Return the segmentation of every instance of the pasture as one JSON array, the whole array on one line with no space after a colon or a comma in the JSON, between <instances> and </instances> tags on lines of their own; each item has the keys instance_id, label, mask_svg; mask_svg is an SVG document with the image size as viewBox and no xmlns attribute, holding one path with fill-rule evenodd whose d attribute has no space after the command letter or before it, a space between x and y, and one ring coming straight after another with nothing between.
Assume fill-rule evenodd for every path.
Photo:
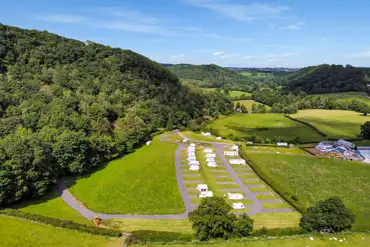
<instances>
[{"instance_id":1,"label":"pasture","mask_svg":"<svg viewBox=\"0 0 370 247\"><path fill-rule=\"evenodd\" d=\"M238 137L246 137L252 134L264 138L276 138L282 140L291 140L298 136L302 142L318 142L323 138L306 125L296 122L285 117L281 114L246 114L238 113L236 114L213 121L208 126L212 128L222 136L226 137L231 134Z\"/></svg>"},{"instance_id":2,"label":"pasture","mask_svg":"<svg viewBox=\"0 0 370 247\"><path fill-rule=\"evenodd\" d=\"M321 94L317 94L309 95L311 97L316 97L314 98L320 97L321 99L325 99L331 97L342 100L348 102L350 102L354 100L360 101L366 104L370 105L370 99L367 97L366 93L356 92L342 92L338 93Z\"/></svg>"},{"instance_id":3,"label":"pasture","mask_svg":"<svg viewBox=\"0 0 370 247\"><path fill-rule=\"evenodd\" d=\"M270 154L257 154L247 152L249 156L260 169L268 176L284 187L286 192L297 197L300 202L307 207L314 205L317 201L326 199L330 197L337 196L343 199L344 203L356 214L356 226L370 228L370 166L362 163L325 158L314 157L298 155Z\"/></svg>"},{"instance_id":4,"label":"pasture","mask_svg":"<svg viewBox=\"0 0 370 247\"><path fill-rule=\"evenodd\" d=\"M239 91L229 91L229 95L233 98L242 96L243 95L250 96L251 94L247 92Z\"/></svg>"},{"instance_id":5,"label":"pasture","mask_svg":"<svg viewBox=\"0 0 370 247\"><path fill-rule=\"evenodd\" d=\"M77 223L84 224L91 224L93 223L86 219L82 216L76 211L68 205L60 198L58 193L54 190L44 196L39 199L27 201L19 204L14 205L13 207L22 211L37 214L54 218L57 218L65 220L69 220Z\"/></svg>"},{"instance_id":6,"label":"pasture","mask_svg":"<svg viewBox=\"0 0 370 247\"><path fill-rule=\"evenodd\" d=\"M253 100L242 100L238 101L235 102L237 102L241 103L240 104L245 106L248 110L248 112L252 112L252 106L253 104L257 104L264 105L264 104L257 102ZM271 107L266 105L265 106L268 112L270 111Z\"/></svg>"},{"instance_id":7,"label":"pasture","mask_svg":"<svg viewBox=\"0 0 370 247\"><path fill-rule=\"evenodd\" d=\"M360 126L366 122L366 121L370 121L370 116L364 116L360 113L352 111L336 110L317 110L310 109L308 110L301 110L297 113L290 116L297 119L308 123L314 126L327 135L330 139L338 139L342 138L347 139L354 139L359 137L360 131Z\"/></svg>"},{"instance_id":8,"label":"pasture","mask_svg":"<svg viewBox=\"0 0 370 247\"><path fill-rule=\"evenodd\" d=\"M81 233L77 231L54 227L33 222L13 217L3 216L0 215L0 230L1 246L8 247L25 246L40 247L44 246L53 247L88 247L99 246L103 247L116 246L121 241L116 238L111 238L100 236Z\"/></svg>"},{"instance_id":9,"label":"pasture","mask_svg":"<svg viewBox=\"0 0 370 247\"><path fill-rule=\"evenodd\" d=\"M77 180L70 188L71 193L75 196L87 207L94 211L103 213L136 214L172 214L181 213L185 211L181 195L178 188L175 169L175 152L177 145L159 141L160 136L156 136L151 146L144 146L132 153L120 159L115 160L111 162L104 168L92 174Z\"/></svg>"}]
</instances>

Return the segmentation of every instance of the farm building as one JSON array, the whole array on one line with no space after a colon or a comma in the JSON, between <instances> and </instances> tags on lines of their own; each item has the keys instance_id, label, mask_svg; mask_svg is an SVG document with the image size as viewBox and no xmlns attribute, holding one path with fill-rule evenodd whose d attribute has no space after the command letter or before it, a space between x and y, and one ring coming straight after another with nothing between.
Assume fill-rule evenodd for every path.
<instances>
[{"instance_id":1,"label":"farm building","mask_svg":"<svg viewBox=\"0 0 370 247\"><path fill-rule=\"evenodd\" d=\"M209 132L202 132L200 133L204 136L211 136L211 133Z\"/></svg>"},{"instance_id":2,"label":"farm building","mask_svg":"<svg viewBox=\"0 0 370 247\"><path fill-rule=\"evenodd\" d=\"M288 143L284 142L278 142L277 145L279 147L288 147Z\"/></svg>"},{"instance_id":3,"label":"farm building","mask_svg":"<svg viewBox=\"0 0 370 247\"><path fill-rule=\"evenodd\" d=\"M243 159L230 159L229 162L230 164L241 165L245 165L246 163L247 162Z\"/></svg>"},{"instance_id":4,"label":"farm building","mask_svg":"<svg viewBox=\"0 0 370 247\"><path fill-rule=\"evenodd\" d=\"M205 148L207 149L204 149L204 153L213 153L213 150L209 148Z\"/></svg>"},{"instance_id":5,"label":"farm building","mask_svg":"<svg viewBox=\"0 0 370 247\"><path fill-rule=\"evenodd\" d=\"M190 171L199 171L200 167L197 165L191 165L189 168Z\"/></svg>"},{"instance_id":6,"label":"farm building","mask_svg":"<svg viewBox=\"0 0 370 247\"><path fill-rule=\"evenodd\" d=\"M244 209L245 208L244 204L239 202L240 203L233 203L232 206L233 209Z\"/></svg>"},{"instance_id":7,"label":"farm building","mask_svg":"<svg viewBox=\"0 0 370 247\"><path fill-rule=\"evenodd\" d=\"M332 151L335 149L335 145L334 142L330 141L322 141L324 142L320 142L319 145L316 146L316 150L317 149L323 152L327 152Z\"/></svg>"},{"instance_id":8,"label":"farm building","mask_svg":"<svg viewBox=\"0 0 370 247\"><path fill-rule=\"evenodd\" d=\"M342 146L346 148L355 149L356 147L356 145L350 142L340 139L341 140L336 141L335 145L338 146Z\"/></svg>"},{"instance_id":9,"label":"farm building","mask_svg":"<svg viewBox=\"0 0 370 247\"><path fill-rule=\"evenodd\" d=\"M215 162L215 159L213 158L206 158L206 162Z\"/></svg>"},{"instance_id":10,"label":"farm building","mask_svg":"<svg viewBox=\"0 0 370 247\"><path fill-rule=\"evenodd\" d=\"M238 152L236 151L224 151L224 155L227 156L238 156Z\"/></svg>"},{"instance_id":11,"label":"farm building","mask_svg":"<svg viewBox=\"0 0 370 247\"><path fill-rule=\"evenodd\" d=\"M146 145L151 145L152 143L152 141L148 141L147 140Z\"/></svg>"},{"instance_id":12,"label":"farm building","mask_svg":"<svg viewBox=\"0 0 370 247\"><path fill-rule=\"evenodd\" d=\"M233 200L239 200L243 199L243 195L240 193L227 193L223 196L226 197L228 198L226 199Z\"/></svg>"},{"instance_id":13,"label":"farm building","mask_svg":"<svg viewBox=\"0 0 370 247\"><path fill-rule=\"evenodd\" d=\"M217 164L214 162L208 162L206 166L209 167L217 167Z\"/></svg>"},{"instance_id":14,"label":"farm building","mask_svg":"<svg viewBox=\"0 0 370 247\"><path fill-rule=\"evenodd\" d=\"M204 156L207 158L215 158L216 156L217 155L213 153L209 153Z\"/></svg>"},{"instance_id":15,"label":"farm building","mask_svg":"<svg viewBox=\"0 0 370 247\"><path fill-rule=\"evenodd\" d=\"M238 151L239 147L238 149L238 145L234 145L230 148L233 150Z\"/></svg>"}]
</instances>

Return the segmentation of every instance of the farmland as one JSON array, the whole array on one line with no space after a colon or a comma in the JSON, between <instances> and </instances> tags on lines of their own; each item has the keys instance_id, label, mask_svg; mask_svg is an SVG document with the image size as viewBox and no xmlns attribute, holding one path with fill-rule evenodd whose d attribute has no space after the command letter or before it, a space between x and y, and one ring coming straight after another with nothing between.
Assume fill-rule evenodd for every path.
<instances>
[{"instance_id":1,"label":"farmland","mask_svg":"<svg viewBox=\"0 0 370 247\"><path fill-rule=\"evenodd\" d=\"M111 162L104 168L92 174L78 180L70 187L70 191L85 205L95 211L104 213L139 214L161 214L182 213L185 209L183 203L177 184L175 173L175 167L174 163L176 146L175 144L160 142L158 135L153 141L152 145L143 147L124 157Z\"/></svg>"},{"instance_id":2,"label":"farmland","mask_svg":"<svg viewBox=\"0 0 370 247\"><path fill-rule=\"evenodd\" d=\"M370 191L370 166L365 164L341 160L315 157L296 155L274 154L262 154L248 153L248 155L261 170L271 178L283 186L288 193L297 197L299 201L307 207L312 205L318 201L334 196L338 196L343 199L345 204L356 214L356 225L360 227L370 227L370 194L367 192Z\"/></svg>"},{"instance_id":3,"label":"farmland","mask_svg":"<svg viewBox=\"0 0 370 247\"><path fill-rule=\"evenodd\" d=\"M79 247L102 246L102 247L115 246L119 240L115 238L110 238L86 234L71 230L44 225L16 218L4 216L0 216L0 230L1 246L11 247L22 246L30 246L37 247L46 246L51 247L55 246L62 247Z\"/></svg>"},{"instance_id":4,"label":"farmland","mask_svg":"<svg viewBox=\"0 0 370 247\"><path fill-rule=\"evenodd\" d=\"M253 134L263 138L276 138L284 140L290 140L300 136L301 142L312 142L319 141L323 138L310 128L300 123L296 122L284 117L282 114L243 114L239 113L228 117L221 118L210 123L209 126L223 136L228 136L231 134L240 137L246 137Z\"/></svg>"},{"instance_id":5,"label":"farmland","mask_svg":"<svg viewBox=\"0 0 370 247\"><path fill-rule=\"evenodd\" d=\"M252 112L252 105L255 104L260 104L264 105L261 103L259 103L253 100L239 100L241 101L236 101L238 102L242 105L244 105L248 110L248 112ZM271 107L270 107L266 105L265 106L267 110L268 111L269 111Z\"/></svg>"},{"instance_id":6,"label":"farmland","mask_svg":"<svg viewBox=\"0 0 370 247\"><path fill-rule=\"evenodd\" d=\"M339 93L335 93L323 94L318 94L308 95L311 97L319 97L322 99L328 98L330 97L334 97L337 99L344 100L342 101L350 102L354 100L360 101L362 102L370 105L370 100L365 93L355 92L343 92Z\"/></svg>"},{"instance_id":7,"label":"farmland","mask_svg":"<svg viewBox=\"0 0 370 247\"><path fill-rule=\"evenodd\" d=\"M334 139L344 138L347 139L352 139L357 138L360 133L360 125L364 124L366 121L370 121L370 116L363 116L362 114L351 111L335 110L302 110L297 113L290 116L297 119L311 124L326 134L329 138Z\"/></svg>"}]
</instances>

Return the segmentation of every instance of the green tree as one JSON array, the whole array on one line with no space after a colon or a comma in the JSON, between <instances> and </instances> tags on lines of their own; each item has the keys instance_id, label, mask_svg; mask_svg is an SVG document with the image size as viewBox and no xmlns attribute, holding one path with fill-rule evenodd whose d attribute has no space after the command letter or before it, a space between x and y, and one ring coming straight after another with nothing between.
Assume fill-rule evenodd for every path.
<instances>
[{"instance_id":1,"label":"green tree","mask_svg":"<svg viewBox=\"0 0 370 247\"><path fill-rule=\"evenodd\" d=\"M241 215L234 221L233 234L234 235L238 237L244 237L248 236L252 233L253 227L253 220L245 213Z\"/></svg>"},{"instance_id":2,"label":"green tree","mask_svg":"<svg viewBox=\"0 0 370 247\"><path fill-rule=\"evenodd\" d=\"M237 102L235 108L237 109L241 108L241 106L240 102Z\"/></svg>"},{"instance_id":3,"label":"green tree","mask_svg":"<svg viewBox=\"0 0 370 247\"><path fill-rule=\"evenodd\" d=\"M173 121L171 116L169 116L167 122L166 126L166 130L170 131L173 130Z\"/></svg>"},{"instance_id":4,"label":"green tree","mask_svg":"<svg viewBox=\"0 0 370 247\"><path fill-rule=\"evenodd\" d=\"M351 228L354 222L355 218L354 214L348 209L345 206L342 200L338 197L334 197L323 201L319 201L314 207L310 207L303 215L300 221L300 226L310 231L319 231L340 232L347 229Z\"/></svg>"},{"instance_id":5,"label":"green tree","mask_svg":"<svg viewBox=\"0 0 370 247\"><path fill-rule=\"evenodd\" d=\"M361 125L361 136L366 139L370 139L370 121L366 121L364 125Z\"/></svg>"}]
</instances>

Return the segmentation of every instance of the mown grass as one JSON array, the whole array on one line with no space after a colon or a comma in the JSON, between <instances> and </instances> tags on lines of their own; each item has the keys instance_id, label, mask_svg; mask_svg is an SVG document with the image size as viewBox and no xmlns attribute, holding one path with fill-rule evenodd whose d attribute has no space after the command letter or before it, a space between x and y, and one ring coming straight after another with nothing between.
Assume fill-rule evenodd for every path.
<instances>
[{"instance_id":1,"label":"mown grass","mask_svg":"<svg viewBox=\"0 0 370 247\"><path fill-rule=\"evenodd\" d=\"M229 91L229 95L234 98L235 97L239 97L244 94L244 95L248 96L252 95L251 94L247 92L237 91Z\"/></svg>"},{"instance_id":2,"label":"mown grass","mask_svg":"<svg viewBox=\"0 0 370 247\"><path fill-rule=\"evenodd\" d=\"M343 199L346 206L350 208L356 215L356 226L370 228L370 166L366 164L341 160L315 157L294 155L260 154L248 154L248 155L260 169L270 177L283 186L286 192L296 196L301 203L307 207L314 205L317 201L326 199L330 197L337 196Z\"/></svg>"},{"instance_id":3,"label":"mown grass","mask_svg":"<svg viewBox=\"0 0 370 247\"><path fill-rule=\"evenodd\" d=\"M246 146L242 148L248 153L271 153L278 154L276 153L285 154L296 154L307 155L307 153L301 149L297 147L290 148L280 147L259 146L258 146Z\"/></svg>"},{"instance_id":4,"label":"mown grass","mask_svg":"<svg viewBox=\"0 0 370 247\"><path fill-rule=\"evenodd\" d=\"M234 143L230 140L224 139L220 140L216 140L216 136L204 136L200 134L202 133L197 133L190 131L185 131L181 133L186 136L186 137L196 141L207 141L211 142L226 143Z\"/></svg>"},{"instance_id":5,"label":"mown grass","mask_svg":"<svg viewBox=\"0 0 370 247\"><path fill-rule=\"evenodd\" d=\"M360 113L352 111L336 110L302 110L295 114L291 115L292 117L297 119L308 123L314 126L327 135L330 139L338 139L342 138L347 139L354 139L359 137L360 131L360 126L366 122L366 121L370 121L370 116L364 116Z\"/></svg>"},{"instance_id":6,"label":"mown grass","mask_svg":"<svg viewBox=\"0 0 370 247\"><path fill-rule=\"evenodd\" d=\"M23 202L19 204L14 205L13 207L22 211L41 215L65 220L69 220L77 223L86 224L91 224L93 223L82 216L62 200L57 192L54 190L39 199Z\"/></svg>"},{"instance_id":7,"label":"mown grass","mask_svg":"<svg viewBox=\"0 0 370 247\"><path fill-rule=\"evenodd\" d=\"M263 138L277 138L290 140L300 136L301 141L306 142L316 142L322 140L322 137L310 128L300 123L291 120L285 117L281 114L246 114L238 113L227 117L221 118L210 123L209 122L209 127L211 127L217 131L223 136L227 136L231 134L238 137L246 137L254 134Z\"/></svg>"},{"instance_id":8,"label":"mown grass","mask_svg":"<svg viewBox=\"0 0 370 247\"><path fill-rule=\"evenodd\" d=\"M355 234L351 235L347 234L336 235L314 236L312 241L310 240L310 236L296 236L273 239L256 240L254 239L242 241L238 240L218 241L210 243L206 243L202 244L201 243L187 244L167 244L149 245L155 247L164 247L168 246L175 247L204 247L208 246L219 247L227 247L231 246L236 247L293 247L301 246L318 247L335 247L339 246L356 247L368 247L370 244L370 234ZM337 237L338 241L328 239L333 237ZM347 240L339 243L339 239L345 239Z\"/></svg>"},{"instance_id":9,"label":"mown grass","mask_svg":"<svg viewBox=\"0 0 370 247\"><path fill-rule=\"evenodd\" d=\"M301 216L300 213L296 212L277 212L273 213L259 213L251 217L254 221L254 229L256 230L265 227L269 229L278 228L285 228L298 227Z\"/></svg>"},{"instance_id":10,"label":"mown grass","mask_svg":"<svg viewBox=\"0 0 370 247\"><path fill-rule=\"evenodd\" d=\"M247 108L249 112L252 112L252 105L255 104L259 104L264 105L264 104L257 102L253 100L242 100L238 101L235 102L239 102L242 106L243 105ZM265 106L267 111L269 112L271 108L270 106L266 105Z\"/></svg>"},{"instance_id":11,"label":"mown grass","mask_svg":"<svg viewBox=\"0 0 370 247\"><path fill-rule=\"evenodd\" d=\"M89 208L95 211L103 213L138 214L170 214L181 213L185 211L182 198L178 188L174 161L176 146L175 144L160 142L158 135L153 141L152 145L143 147L128 155L120 159L110 162L105 168L77 181L70 189L75 196Z\"/></svg>"},{"instance_id":12,"label":"mown grass","mask_svg":"<svg viewBox=\"0 0 370 247\"><path fill-rule=\"evenodd\" d=\"M17 218L4 216L0 216L0 240L1 238L0 246L9 247L24 246L41 247L45 246L52 247L54 246L59 247L87 247L100 246L105 247L114 246L120 241L116 238L111 238L100 236L81 233L76 231L53 227Z\"/></svg>"}]
</instances>

